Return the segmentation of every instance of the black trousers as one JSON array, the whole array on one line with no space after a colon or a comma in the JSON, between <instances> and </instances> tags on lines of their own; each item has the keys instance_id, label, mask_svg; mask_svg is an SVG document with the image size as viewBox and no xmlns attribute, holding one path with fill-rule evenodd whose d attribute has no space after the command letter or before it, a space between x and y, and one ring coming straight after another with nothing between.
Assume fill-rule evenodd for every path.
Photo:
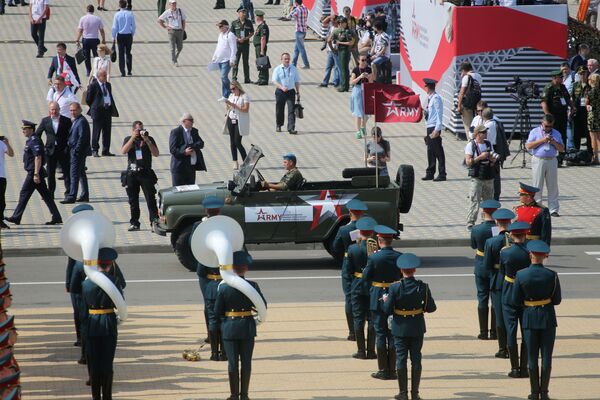
<instances>
[{"instance_id":1,"label":"black trousers","mask_svg":"<svg viewBox=\"0 0 600 400\"><path fill-rule=\"evenodd\" d=\"M90 51L93 57L97 57L97 47L100 43L100 39L90 39L82 38L82 47L84 51L85 61L86 72L89 77L91 70L91 62Z\"/></svg>"},{"instance_id":2,"label":"black trousers","mask_svg":"<svg viewBox=\"0 0 600 400\"><path fill-rule=\"evenodd\" d=\"M494 200L499 201L501 193L501 177L500 172L501 174L501 169L499 165L497 165L496 168L496 173L494 179Z\"/></svg>"},{"instance_id":3,"label":"black trousers","mask_svg":"<svg viewBox=\"0 0 600 400\"><path fill-rule=\"evenodd\" d=\"M196 171L190 166L189 170L179 170L171 172L172 178L172 186L191 185L195 184L196 175Z\"/></svg>"},{"instance_id":4,"label":"black trousers","mask_svg":"<svg viewBox=\"0 0 600 400\"><path fill-rule=\"evenodd\" d=\"M56 186L56 170L59 165L62 169L64 176L65 193L64 191L65 198L68 194L70 189L70 176L69 171L70 167L69 162L69 154L63 149L55 149L55 151L52 155L48 157L47 165L48 181L48 188L52 196L54 197Z\"/></svg>"},{"instance_id":5,"label":"black trousers","mask_svg":"<svg viewBox=\"0 0 600 400\"><path fill-rule=\"evenodd\" d=\"M276 101L276 126L279 127L283 126L284 120L284 112L286 105L288 110L287 117L288 117L287 126L288 131L295 131L295 116L294 109L296 93L295 89L291 89L284 93L281 89L276 89L275 93Z\"/></svg>"},{"instance_id":6,"label":"black trousers","mask_svg":"<svg viewBox=\"0 0 600 400\"><path fill-rule=\"evenodd\" d=\"M436 167L436 159L438 166L438 176L444 177L446 176L445 159L445 155L442 143L442 139L440 135L436 138L431 140L427 148L427 152L428 166L426 170L426 176L434 176ZM427 127L427 135L431 134L434 130L434 127Z\"/></svg>"},{"instance_id":7,"label":"black trousers","mask_svg":"<svg viewBox=\"0 0 600 400\"><path fill-rule=\"evenodd\" d=\"M586 140L586 146L588 151L592 152L591 142L590 135L588 128L587 117L587 111L585 107L578 107L577 112L574 117L573 136L574 145L575 149L580 150L581 146L581 142L584 137Z\"/></svg>"},{"instance_id":8,"label":"black trousers","mask_svg":"<svg viewBox=\"0 0 600 400\"><path fill-rule=\"evenodd\" d=\"M112 117L109 109L106 109L105 111L96 116L96 119L93 119L92 140L92 151L99 151L99 143L100 135L102 135L102 153L107 153L110 149L111 137Z\"/></svg>"},{"instance_id":9,"label":"black trousers","mask_svg":"<svg viewBox=\"0 0 600 400\"><path fill-rule=\"evenodd\" d=\"M228 116L227 121L227 125L229 133L230 139L230 147L233 161L237 161L237 155L238 150L242 158L242 162L245 159L247 154L242 144L242 137L239 132L239 123L233 124L230 118Z\"/></svg>"},{"instance_id":10,"label":"black trousers","mask_svg":"<svg viewBox=\"0 0 600 400\"><path fill-rule=\"evenodd\" d=\"M112 399L113 364L117 343L117 335L111 336L88 336L86 339L86 356L89 369L91 386L93 399Z\"/></svg>"},{"instance_id":11,"label":"black trousers","mask_svg":"<svg viewBox=\"0 0 600 400\"><path fill-rule=\"evenodd\" d=\"M61 220L61 216L53 199L46 185L45 179L43 177L37 185L34 181L33 172L28 172L24 181L20 192L18 204L13 213L13 217L16 221L20 221L30 198L34 191L38 191L38 192L47 206L52 215L52 220L56 221Z\"/></svg>"},{"instance_id":12,"label":"black trousers","mask_svg":"<svg viewBox=\"0 0 600 400\"><path fill-rule=\"evenodd\" d=\"M565 113L554 113L553 115L555 118L554 128L560 133L563 143L566 149L567 139L567 126L568 118L565 111ZM564 153L558 155L559 162L562 162L562 160Z\"/></svg>"},{"instance_id":13,"label":"black trousers","mask_svg":"<svg viewBox=\"0 0 600 400\"><path fill-rule=\"evenodd\" d=\"M5 196L7 182L6 178L0 177L0 220L4 220L4 212L6 207Z\"/></svg>"},{"instance_id":14,"label":"black trousers","mask_svg":"<svg viewBox=\"0 0 600 400\"><path fill-rule=\"evenodd\" d=\"M117 34L118 58L119 68L121 75L125 75L126 71L125 67L127 67L127 72L130 73L132 72L132 57L131 52L133 40L133 34Z\"/></svg>"},{"instance_id":15,"label":"black trousers","mask_svg":"<svg viewBox=\"0 0 600 400\"><path fill-rule=\"evenodd\" d=\"M43 54L46 50L44 43L45 34L46 26L46 20L42 18L42 22L38 24L31 24L31 34L32 38L37 46L38 50L38 54Z\"/></svg>"},{"instance_id":16,"label":"black trousers","mask_svg":"<svg viewBox=\"0 0 600 400\"><path fill-rule=\"evenodd\" d=\"M237 80L240 58L242 59L244 76L245 82L250 81L249 64L249 44L245 44L243 45L238 45L235 64L232 69L232 80Z\"/></svg>"},{"instance_id":17,"label":"black trousers","mask_svg":"<svg viewBox=\"0 0 600 400\"><path fill-rule=\"evenodd\" d=\"M131 215L130 222L131 225L139 226L140 213L139 200L140 189L142 190L148 209L150 222L158 218L158 211L155 197L156 193L154 178L154 174L149 170L142 170L137 172L129 172L127 179L127 184L126 191L130 208Z\"/></svg>"}]
</instances>

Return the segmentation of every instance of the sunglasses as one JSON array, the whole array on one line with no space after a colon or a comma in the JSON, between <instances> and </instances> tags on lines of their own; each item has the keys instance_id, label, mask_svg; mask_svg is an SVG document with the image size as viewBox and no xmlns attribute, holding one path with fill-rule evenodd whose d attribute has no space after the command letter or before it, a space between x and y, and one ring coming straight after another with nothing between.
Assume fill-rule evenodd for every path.
<instances>
[{"instance_id":1,"label":"sunglasses","mask_svg":"<svg viewBox=\"0 0 600 400\"><path fill-rule=\"evenodd\" d=\"M183 120L186 121L194 122L194 119L185 119L187 120Z\"/></svg>"},{"instance_id":2,"label":"sunglasses","mask_svg":"<svg viewBox=\"0 0 600 400\"><path fill-rule=\"evenodd\" d=\"M476 112L478 113L480 113L484 110L480 109L477 109Z\"/></svg>"}]
</instances>

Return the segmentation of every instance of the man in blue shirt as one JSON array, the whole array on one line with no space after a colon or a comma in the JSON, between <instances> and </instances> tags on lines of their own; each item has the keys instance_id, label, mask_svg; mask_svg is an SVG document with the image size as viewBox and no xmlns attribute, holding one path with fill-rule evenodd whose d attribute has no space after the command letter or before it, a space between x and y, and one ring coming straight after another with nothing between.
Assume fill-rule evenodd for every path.
<instances>
[{"instance_id":1,"label":"man in blue shirt","mask_svg":"<svg viewBox=\"0 0 600 400\"><path fill-rule=\"evenodd\" d=\"M119 67L122 77L124 77L126 72L125 67L127 65L127 74L131 76L132 74L132 58L131 51L134 34L135 36L136 27L135 18L132 11L127 9L127 0L119 0L119 4L120 10L114 16L112 30L113 41L117 40L118 48L118 55Z\"/></svg>"},{"instance_id":2,"label":"man in blue shirt","mask_svg":"<svg viewBox=\"0 0 600 400\"><path fill-rule=\"evenodd\" d=\"M424 81L428 97L426 116L427 135L425 137L425 143L427 147L427 151L428 165L425 176L421 180L446 181L445 156L441 136L443 112L443 104L441 96L435 92L436 80L425 78ZM436 166L436 159L438 164L438 176L434 178Z\"/></svg>"},{"instance_id":3,"label":"man in blue shirt","mask_svg":"<svg viewBox=\"0 0 600 400\"><path fill-rule=\"evenodd\" d=\"M297 134L295 127L295 118L294 107L296 99L296 94L300 100L300 85L301 79L296 67L290 64L290 53L283 53L281 57L282 64L276 67L273 71L272 78L272 82L276 87L275 95L276 99L276 131L280 133L284 120L284 111L286 104L288 111L288 118L287 129L289 134Z\"/></svg>"}]
</instances>

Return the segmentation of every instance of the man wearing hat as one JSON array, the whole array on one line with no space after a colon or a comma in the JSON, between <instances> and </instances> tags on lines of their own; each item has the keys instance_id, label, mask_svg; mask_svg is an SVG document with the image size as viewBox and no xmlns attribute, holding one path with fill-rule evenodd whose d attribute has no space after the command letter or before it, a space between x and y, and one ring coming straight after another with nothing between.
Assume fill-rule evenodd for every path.
<instances>
[{"instance_id":1,"label":"man wearing hat","mask_svg":"<svg viewBox=\"0 0 600 400\"><path fill-rule=\"evenodd\" d=\"M352 199L345 205L349 212L350 220L347 224L339 228L332 244L332 250L338 255L343 257L341 271L342 283L342 287L345 299L345 311L349 334L347 340L355 341L354 327L351 300L351 288L353 277L348 260L348 248L354 242L349 234L356 229L356 222L364 213L368 209L365 203L357 199Z\"/></svg>"},{"instance_id":2,"label":"man wearing hat","mask_svg":"<svg viewBox=\"0 0 600 400\"><path fill-rule=\"evenodd\" d=\"M350 292L353 322L354 323L353 332L356 339L358 352L351 355L355 358L360 359L376 359L375 346L375 331L369 309L369 292L370 286L363 278L363 271L367 263L368 256L373 254L377 249L377 242L374 236L374 228L377 224L373 218L365 216L359 219L356 223L356 227L359 231L360 237L358 242L349 246L347 252L348 273L351 277L351 285ZM365 336L364 332L365 322L368 322L367 336L365 345Z\"/></svg>"},{"instance_id":3,"label":"man wearing hat","mask_svg":"<svg viewBox=\"0 0 600 400\"><path fill-rule=\"evenodd\" d=\"M255 54L256 58L267 56L267 46L269 39L270 32L264 18L265 13L261 10L256 10L256 29L253 38L253 42L255 49ZM266 67L258 70L258 79L257 83L259 86L268 85L269 69Z\"/></svg>"},{"instance_id":4,"label":"man wearing hat","mask_svg":"<svg viewBox=\"0 0 600 400\"><path fill-rule=\"evenodd\" d=\"M471 231L471 248L476 250L474 262L474 268L475 282L477 290L478 312L478 318L480 331L477 339L488 340L488 324L489 310L488 306L490 287L490 275L483 264L485 245L486 241L493 236L493 230L495 223L492 214L500 207L500 203L495 200L491 199L482 202L481 205L483 209L483 222L473 227ZM490 336L494 339L496 338L495 321L493 310L492 311L492 321L491 325L492 329L489 330Z\"/></svg>"},{"instance_id":5,"label":"man wearing hat","mask_svg":"<svg viewBox=\"0 0 600 400\"><path fill-rule=\"evenodd\" d=\"M236 35L231 32L229 28L229 22L226 20L221 20L217 25L219 32L216 48L211 61L212 64L217 64L220 69L222 97L226 99L230 96L230 81L228 76L230 69L235 65L238 44L237 43Z\"/></svg>"},{"instance_id":6,"label":"man wearing hat","mask_svg":"<svg viewBox=\"0 0 600 400\"><path fill-rule=\"evenodd\" d=\"M587 93L592 89L588 83L588 69L582 64L577 70L578 79L576 81L573 86L572 95L572 101L576 108L576 112L573 118L573 147L578 150L581 148L581 142L584 137L586 140L586 147L588 152L592 153L592 149L590 135L588 128L587 119L588 111L587 113L586 101Z\"/></svg>"},{"instance_id":7,"label":"man wearing hat","mask_svg":"<svg viewBox=\"0 0 600 400\"><path fill-rule=\"evenodd\" d=\"M493 213L492 218L496 221L497 229L493 232L498 231L496 235L486 240L484 250L483 266L490 276L490 294L495 322L495 327L492 323L491 330L496 329L499 349L495 356L497 358L508 358L507 343L507 336L505 324L503 317L501 297L504 277L500 269L500 251L504 248L510 246L509 237L507 231L508 227L515 215L511 210L500 208Z\"/></svg>"},{"instance_id":8,"label":"man wearing hat","mask_svg":"<svg viewBox=\"0 0 600 400\"><path fill-rule=\"evenodd\" d=\"M171 55L173 66L178 67L178 58L183 46L184 33L186 28L186 16L183 10L177 7L177 0L169 0L169 10L167 10L159 16L158 21L159 25L168 31L170 45L171 47Z\"/></svg>"},{"instance_id":9,"label":"man wearing hat","mask_svg":"<svg viewBox=\"0 0 600 400\"><path fill-rule=\"evenodd\" d=\"M437 81L426 77L424 80L425 87L428 97L425 116L426 122L426 131L425 142L427 149L427 155L428 165L425 176L421 180L446 181L445 155L441 136L443 125L442 126L443 116L443 102L441 96L435 92L435 87ZM434 178L436 167L436 159L438 166L438 176Z\"/></svg>"},{"instance_id":10,"label":"man wearing hat","mask_svg":"<svg viewBox=\"0 0 600 400\"><path fill-rule=\"evenodd\" d=\"M412 253L405 253L398 257L396 263L403 276L402 280L391 285L389 293L383 295L384 303L383 307L385 314L393 316L391 330L394 340L396 355L396 370L400 392L395 398L401 400L408 400L408 376L407 361L410 352L411 366L411 400L420 400L419 388L422 369L421 358L421 351L426 330L424 314L435 312L437 308L428 285L414 277L416 269L420 266L420 259Z\"/></svg>"},{"instance_id":11,"label":"man wearing hat","mask_svg":"<svg viewBox=\"0 0 600 400\"><path fill-rule=\"evenodd\" d=\"M250 299L239 290L224 283L219 287L215 308L215 313L221 322L221 328L228 361L228 366L231 400L249 400L248 396L251 373L252 356L256 334L256 324L252 312L254 305ZM240 277L245 280L244 276L252 262L250 255L244 251L236 251L233 255L233 270ZM257 283L253 281L245 281L256 290L266 304L266 301ZM238 368L241 363L241 370Z\"/></svg>"},{"instance_id":12,"label":"man wearing hat","mask_svg":"<svg viewBox=\"0 0 600 400\"><path fill-rule=\"evenodd\" d=\"M528 267L530 264L530 257L526 245L526 235L530 227L528 223L516 221L509 225L507 231L510 232L511 246L502 249L500 253L500 270L504 277L502 284L502 292L501 297L502 309L507 335L507 344L511 366L511 370L507 376L514 378L524 378L528 377L527 364L527 350L524 342L521 343L520 362L517 341L517 326L520 325L522 330L523 307L514 307L511 303L512 290L515 277L518 271ZM523 331L520 336L523 337Z\"/></svg>"},{"instance_id":13,"label":"man wearing hat","mask_svg":"<svg viewBox=\"0 0 600 400\"><path fill-rule=\"evenodd\" d=\"M527 240L532 240L539 239L544 241L549 245L551 241L551 234L552 230L551 219L549 209L538 204L535 199L535 194L539 192L538 188L519 182L519 200L521 204L514 208L517 221L527 222L531 227L527 235Z\"/></svg>"},{"instance_id":14,"label":"man wearing hat","mask_svg":"<svg viewBox=\"0 0 600 400\"><path fill-rule=\"evenodd\" d=\"M52 219L45 224L50 225L62 224L62 219L53 198L46 185L45 178L45 171L43 168L45 153L44 145L41 139L33 134L35 130L35 124L29 121L23 120L22 131L24 135L27 139L25 145L23 158L24 168L27 173L20 192L18 203L11 217L6 218L6 221L19 225L23 214L30 198L34 191L38 191L49 210L52 215Z\"/></svg>"},{"instance_id":15,"label":"man wearing hat","mask_svg":"<svg viewBox=\"0 0 600 400\"><path fill-rule=\"evenodd\" d=\"M531 265L517 272L512 293L512 305L523 308L523 337L527 347L529 376L531 389L531 399L549 400L549 386L552 363L552 355L556 334L557 318L556 320L555 306L561 304L561 288L557 273L544 267L544 263L550 252L550 247L544 242L540 240L533 240L527 243L527 248L530 253ZM541 375L538 365L538 357L541 352Z\"/></svg>"},{"instance_id":16,"label":"man wearing hat","mask_svg":"<svg viewBox=\"0 0 600 400\"><path fill-rule=\"evenodd\" d=\"M560 134L563 143L567 144L567 126L569 115L569 106L571 114L575 112L575 107L570 97L569 92L563 83L563 78L561 69L550 72L551 82L544 87L541 99L541 106L544 114L551 114L555 119L554 127ZM564 148L558 156L558 162L561 166L564 153Z\"/></svg>"},{"instance_id":17,"label":"man wearing hat","mask_svg":"<svg viewBox=\"0 0 600 400\"><path fill-rule=\"evenodd\" d=\"M387 315L383 309L383 295L387 293L391 284L401 279L401 274L396 265L397 258L402 254L392 248L393 237L397 235L396 230L384 225L376 225L374 229L377 235L377 239L380 250L368 257L367 264L363 271L363 278L370 287L370 308L376 333L376 340L378 371L370 375L376 379L389 380L396 379L395 369L396 357L392 335L387 322Z\"/></svg>"},{"instance_id":18,"label":"man wearing hat","mask_svg":"<svg viewBox=\"0 0 600 400\"><path fill-rule=\"evenodd\" d=\"M237 80L240 58L242 58L244 74L244 83L251 83L249 68L249 46L251 37L254 35L254 28L252 22L247 17L247 10L242 6L237 9L239 18L231 22L231 26L230 31L236 36L237 48L235 62L232 69L232 80Z\"/></svg>"},{"instance_id":19,"label":"man wearing hat","mask_svg":"<svg viewBox=\"0 0 600 400\"><path fill-rule=\"evenodd\" d=\"M278 184L265 181L261 182L262 187L267 190L282 191L289 191L298 190L305 180L296 165L297 160L295 155L293 153L289 153L283 156L283 165L287 172L284 175Z\"/></svg>"}]
</instances>

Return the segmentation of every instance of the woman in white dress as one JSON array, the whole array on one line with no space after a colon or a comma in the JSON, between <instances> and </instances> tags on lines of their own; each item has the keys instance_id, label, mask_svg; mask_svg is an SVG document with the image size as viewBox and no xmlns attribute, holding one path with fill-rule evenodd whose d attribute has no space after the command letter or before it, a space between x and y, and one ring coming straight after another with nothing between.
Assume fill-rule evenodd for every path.
<instances>
[{"instance_id":1,"label":"woman in white dress","mask_svg":"<svg viewBox=\"0 0 600 400\"><path fill-rule=\"evenodd\" d=\"M231 93L229 97L225 102L227 109L227 118L226 123L230 138L230 144L233 163L233 168L238 170L239 166L237 155L238 150L243 161L246 157L246 152L242 144L242 137L249 135L250 131L249 118L250 99L238 81L231 81L230 86Z\"/></svg>"},{"instance_id":2,"label":"woman in white dress","mask_svg":"<svg viewBox=\"0 0 600 400\"><path fill-rule=\"evenodd\" d=\"M98 57L95 57L92 63L92 71L90 75L89 83L93 83L93 79L97 79L97 74L99 70L105 70L107 73L107 81L110 82L111 68L112 63L110 57L111 51L109 47L105 44L100 44L97 48L98 53Z\"/></svg>"}]
</instances>

